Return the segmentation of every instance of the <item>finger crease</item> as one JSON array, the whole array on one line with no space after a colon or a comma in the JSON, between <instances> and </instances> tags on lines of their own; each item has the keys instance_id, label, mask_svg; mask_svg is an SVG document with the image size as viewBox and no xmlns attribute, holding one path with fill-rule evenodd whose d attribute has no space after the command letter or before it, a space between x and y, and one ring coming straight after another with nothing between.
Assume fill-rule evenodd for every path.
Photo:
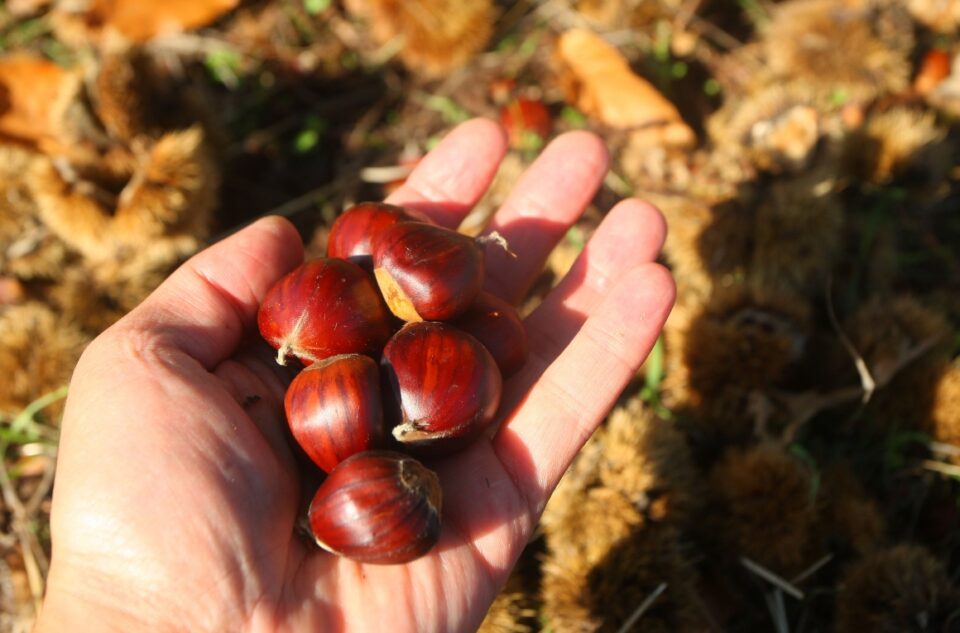
<instances>
[{"instance_id":1,"label":"finger crease","mask_svg":"<svg viewBox=\"0 0 960 633\"><path fill-rule=\"evenodd\" d=\"M208 276L201 270L194 266L190 266L189 270L205 285L226 302L230 307L236 321L240 326L241 331L246 326L247 322L246 314L248 314L243 301L226 289L213 278ZM253 291L248 287L249 294L253 297Z\"/></svg>"},{"instance_id":2,"label":"finger crease","mask_svg":"<svg viewBox=\"0 0 960 633\"><path fill-rule=\"evenodd\" d=\"M539 356L548 366L563 352L583 326L583 322L577 325L572 336L561 336L560 332L566 328L549 327L545 328L537 328L537 336L530 335L529 354Z\"/></svg>"},{"instance_id":3,"label":"finger crease","mask_svg":"<svg viewBox=\"0 0 960 633\"><path fill-rule=\"evenodd\" d=\"M582 330L587 339L602 350L607 355L608 355L628 369L633 367L632 360L624 354L622 350L631 348L627 343L629 337L623 334L615 332L605 327L595 324L588 324Z\"/></svg>"},{"instance_id":4,"label":"finger crease","mask_svg":"<svg viewBox=\"0 0 960 633\"><path fill-rule=\"evenodd\" d=\"M423 181L415 183L408 182L406 185L412 193L421 198L423 202L428 202L432 204L439 204L448 207L444 210L458 211L468 206L461 201L455 200L455 196L428 180Z\"/></svg>"},{"instance_id":5,"label":"finger crease","mask_svg":"<svg viewBox=\"0 0 960 633\"><path fill-rule=\"evenodd\" d=\"M542 219L552 215L550 211L554 205L548 205L537 196L532 195L524 190L514 193L514 197L508 200L507 204L495 216L495 228L502 231L511 223L520 219Z\"/></svg>"},{"instance_id":6,"label":"finger crease","mask_svg":"<svg viewBox=\"0 0 960 633\"><path fill-rule=\"evenodd\" d=\"M526 525L519 525L518 528L521 533L525 533L528 525L536 522L537 510L533 503L528 486L523 485L518 474L511 465L515 460L508 457L506 459L500 454L503 446L500 442L493 442L492 447L497 457L504 472L512 484L521 505L526 511Z\"/></svg>"},{"instance_id":7,"label":"finger crease","mask_svg":"<svg viewBox=\"0 0 960 633\"><path fill-rule=\"evenodd\" d=\"M488 587L495 588L497 584L489 561L481 552L471 533L466 530L458 517L450 516L448 519L448 524L460 537L467 546L478 566L481 570L483 577Z\"/></svg>"}]
</instances>

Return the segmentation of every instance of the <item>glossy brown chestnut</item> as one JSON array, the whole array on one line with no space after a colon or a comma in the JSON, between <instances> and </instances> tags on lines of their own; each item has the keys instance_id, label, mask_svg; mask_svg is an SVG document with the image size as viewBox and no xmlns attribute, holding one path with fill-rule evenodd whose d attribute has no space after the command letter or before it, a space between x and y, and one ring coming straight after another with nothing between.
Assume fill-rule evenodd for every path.
<instances>
[{"instance_id":1,"label":"glossy brown chestnut","mask_svg":"<svg viewBox=\"0 0 960 633\"><path fill-rule=\"evenodd\" d=\"M354 454L370 450L387 448L388 439L381 402L380 373L377 364L370 357L354 354L335 356L316 362L297 375L288 387L284 402L287 420L294 438L309 457L324 471L329 472L340 462Z\"/></svg>"},{"instance_id":2,"label":"glossy brown chestnut","mask_svg":"<svg viewBox=\"0 0 960 633\"><path fill-rule=\"evenodd\" d=\"M445 228L418 222L403 222L395 224L384 231L375 247L373 258L377 282L391 311L403 321L446 320L464 312L474 300L482 288L484 273L484 252L473 238Z\"/></svg>"},{"instance_id":3,"label":"glossy brown chestnut","mask_svg":"<svg viewBox=\"0 0 960 633\"><path fill-rule=\"evenodd\" d=\"M526 330L515 308L505 301L483 290L468 310L449 323L479 340L493 357L504 378L511 376L519 370L525 362L528 354L528 348Z\"/></svg>"},{"instance_id":4,"label":"glossy brown chestnut","mask_svg":"<svg viewBox=\"0 0 960 633\"><path fill-rule=\"evenodd\" d=\"M261 335L278 351L277 361L282 365L289 354L308 364L337 354L356 353L377 356L393 331L389 313L374 283L362 268L342 259L322 258L306 262L279 280L267 293L258 311L258 324Z\"/></svg>"},{"instance_id":5,"label":"glossy brown chestnut","mask_svg":"<svg viewBox=\"0 0 960 633\"><path fill-rule=\"evenodd\" d=\"M390 341L384 349L382 364L393 400L385 406L394 416L393 437L416 455L446 455L461 449L482 433L494 419L501 398L502 379L493 357L475 338L447 324L432 322L406 324Z\"/></svg>"},{"instance_id":6,"label":"glossy brown chestnut","mask_svg":"<svg viewBox=\"0 0 960 633\"><path fill-rule=\"evenodd\" d=\"M332 225L328 238L327 256L345 259L350 258L371 258L376 244L384 231L398 222L413 220L427 222L426 216L414 210L384 203L364 202L355 205L343 212Z\"/></svg>"},{"instance_id":7,"label":"glossy brown chestnut","mask_svg":"<svg viewBox=\"0 0 960 633\"><path fill-rule=\"evenodd\" d=\"M354 455L340 463L317 490L308 512L309 523L317 544L326 550L362 563L393 564L409 562L428 552L438 540L440 531L441 489L436 475L412 457L389 451L372 451Z\"/></svg>"},{"instance_id":8,"label":"glossy brown chestnut","mask_svg":"<svg viewBox=\"0 0 960 633\"><path fill-rule=\"evenodd\" d=\"M547 108L540 100L518 97L511 99L500 111L500 122L507 132L510 145L516 149L527 150L537 150L541 148L552 131L552 118Z\"/></svg>"}]
</instances>

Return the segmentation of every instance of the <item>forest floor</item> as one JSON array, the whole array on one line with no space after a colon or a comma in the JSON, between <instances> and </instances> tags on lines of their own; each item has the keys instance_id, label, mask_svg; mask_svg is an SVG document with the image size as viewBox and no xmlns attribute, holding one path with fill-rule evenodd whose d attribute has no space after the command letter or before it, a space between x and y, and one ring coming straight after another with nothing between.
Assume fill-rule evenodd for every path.
<instances>
[{"instance_id":1,"label":"forest floor","mask_svg":"<svg viewBox=\"0 0 960 633\"><path fill-rule=\"evenodd\" d=\"M328 227L353 202L382 199L451 128L475 116L506 124L512 145L494 185L461 229L478 232L537 153L559 133L584 128L601 135L611 152L611 170L589 208L561 241L523 311L564 275L608 210L625 196L648 198L665 213L670 233L662 258L678 280L678 303L653 354L560 487L537 534L483 627L489 631L960 631L960 186L958 123L960 115L960 2L869 0L548 0L501 2L346 0L196 0L118 9L124 3L8 0L0 11L0 375L11 379L0 390L0 633L29 631L42 599L50 552L49 516L59 422L70 372L85 343L145 296L183 258L259 216L281 213L294 221L313 255L322 254Z\"/></svg>"}]
</instances>

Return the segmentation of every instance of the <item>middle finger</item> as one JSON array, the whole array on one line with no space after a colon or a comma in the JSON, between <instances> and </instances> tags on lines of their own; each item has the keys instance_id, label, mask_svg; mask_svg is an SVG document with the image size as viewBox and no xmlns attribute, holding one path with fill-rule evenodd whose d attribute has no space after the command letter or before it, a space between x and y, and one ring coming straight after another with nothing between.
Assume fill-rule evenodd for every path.
<instances>
[{"instance_id":1,"label":"middle finger","mask_svg":"<svg viewBox=\"0 0 960 633\"><path fill-rule=\"evenodd\" d=\"M486 248L487 290L514 304L518 303L527 292L540 272L549 253L588 205L602 182L608 166L608 153L602 141L594 134L578 131L562 135L549 144L526 172L487 228L486 233L497 231L506 239L516 258L494 245Z\"/></svg>"}]
</instances>

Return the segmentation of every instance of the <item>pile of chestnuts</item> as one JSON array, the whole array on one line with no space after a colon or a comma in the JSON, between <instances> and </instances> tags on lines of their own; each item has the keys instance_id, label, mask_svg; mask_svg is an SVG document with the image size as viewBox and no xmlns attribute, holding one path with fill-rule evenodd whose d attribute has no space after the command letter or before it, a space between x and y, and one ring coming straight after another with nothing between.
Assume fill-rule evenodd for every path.
<instances>
[{"instance_id":1,"label":"pile of chestnuts","mask_svg":"<svg viewBox=\"0 0 960 633\"><path fill-rule=\"evenodd\" d=\"M492 424L499 406L503 377L516 372L527 359L526 330L513 307L482 289L484 277L484 238L476 239L433 224L415 211L380 203L360 203L345 211L330 229L327 257L306 262L278 281L266 294L258 313L259 332L277 351L277 361L283 365L291 355L305 366L288 387L284 404L289 430L306 455L328 475L315 494L308 510L309 527L319 547L357 561L384 564L408 562L428 552L437 541L440 529L441 491L437 476L417 459L444 457L466 447Z\"/></svg>"}]
</instances>

